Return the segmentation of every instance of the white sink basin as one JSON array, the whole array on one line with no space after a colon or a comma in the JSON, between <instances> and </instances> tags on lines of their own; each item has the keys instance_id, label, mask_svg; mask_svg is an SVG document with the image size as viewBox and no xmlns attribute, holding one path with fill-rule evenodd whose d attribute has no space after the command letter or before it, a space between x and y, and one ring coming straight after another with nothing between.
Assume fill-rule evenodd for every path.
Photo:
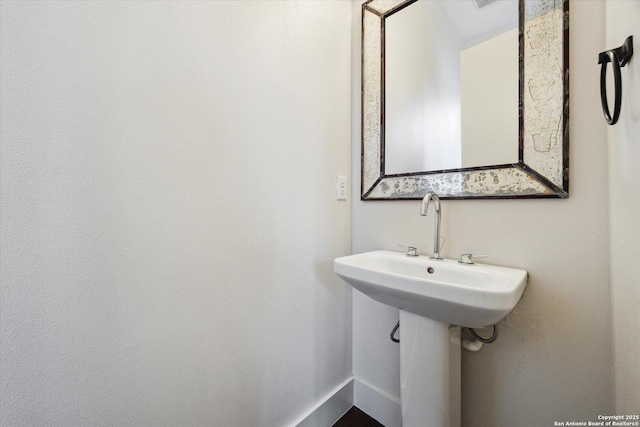
<instances>
[{"instance_id":1,"label":"white sink basin","mask_svg":"<svg viewBox=\"0 0 640 427\"><path fill-rule=\"evenodd\" d=\"M520 269L495 266L483 264L465 265L453 260L431 260L426 256L408 257L403 253L388 251L373 251L334 259L334 269L337 274L355 288L377 301L438 321L468 327L480 327L495 324L511 312L520 299L527 283L527 271Z\"/></svg>"}]
</instances>

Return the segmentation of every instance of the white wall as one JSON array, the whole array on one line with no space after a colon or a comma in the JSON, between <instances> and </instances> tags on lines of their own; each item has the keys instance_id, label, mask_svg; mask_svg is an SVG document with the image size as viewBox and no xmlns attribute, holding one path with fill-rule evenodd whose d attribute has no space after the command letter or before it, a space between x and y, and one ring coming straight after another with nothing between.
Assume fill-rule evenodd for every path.
<instances>
[{"instance_id":1,"label":"white wall","mask_svg":"<svg viewBox=\"0 0 640 427\"><path fill-rule=\"evenodd\" d=\"M335 175L350 175L350 4L346 2L35 2L1 1L2 274L1 319L2 354L1 425L175 426L179 425L270 426L291 423L351 375L351 290L333 274L332 259L350 252L350 203L335 201Z\"/></svg>"},{"instance_id":2,"label":"white wall","mask_svg":"<svg viewBox=\"0 0 640 427\"><path fill-rule=\"evenodd\" d=\"M460 53L465 44L439 1L420 1L385 19L385 170L387 174L456 168L461 167L460 84Z\"/></svg>"},{"instance_id":3,"label":"white wall","mask_svg":"<svg viewBox=\"0 0 640 427\"><path fill-rule=\"evenodd\" d=\"M630 63L621 70L623 92L621 116L617 124L608 128L608 135L610 226L612 306L614 341L615 391L615 412L622 414L637 414L640 407L640 331L640 312L638 308L640 300L640 274L637 267L637 255L640 238L640 222L637 217L640 210L640 187L637 182L640 168L640 56L637 52L640 39L640 3L636 0L621 1L606 1L606 50L620 46L628 36L633 35L636 52Z\"/></svg>"},{"instance_id":4,"label":"white wall","mask_svg":"<svg viewBox=\"0 0 640 427\"><path fill-rule=\"evenodd\" d=\"M454 259L464 252L489 254L487 263L525 268L530 274L528 288L516 309L501 326L498 340L477 353L464 352L462 364L462 426L550 426L554 421L597 420L597 415L613 411L612 388L611 313L609 277L606 126L601 116L598 84L599 68L594 61L604 44L604 2L580 0L570 2L571 138L570 198L566 200L529 200L443 201L443 234L447 239L442 254ZM389 340L389 332L399 317L397 311L353 291L354 376L394 398L399 398L399 367L398 346ZM362 202L353 198L353 253L377 249L396 249L396 243L412 244L419 247L422 253L429 253L433 237L433 212L426 218L419 216L419 201ZM355 95L352 104L353 117L352 136L354 192L358 191L360 168L360 104ZM352 30L353 57L352 93L359 94L359 31ZM359 2L354 2L354 15L359 13Z\"/></svg>"},{"instance_id":5,"label":"white wall","mask_svg":"<svg viewBox=\"0 0 640 427\"><path fill-rule=\"evenodd\" d=\"M470 167L514 163L518 163L518 146L512 142L518 140L519 117L518 112L519 82L519 65L518 56L519 46L518 29L514 29L463 50L460 54L460 80L462 167Z\"/></svg>"}]
</instances>

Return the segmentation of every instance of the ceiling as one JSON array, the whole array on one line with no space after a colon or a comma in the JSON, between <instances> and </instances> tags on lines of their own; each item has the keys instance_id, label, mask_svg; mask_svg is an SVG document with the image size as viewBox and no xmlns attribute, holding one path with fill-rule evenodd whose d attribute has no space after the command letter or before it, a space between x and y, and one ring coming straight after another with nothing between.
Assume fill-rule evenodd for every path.
<instances>
[{"instance_id":1,"label":"ceiling","mask_svg":"<svg viewBox=\"0 0 640 427\"><path fill-rule=\"evenodd\" d=\"M460 35L464 42L465 47L469 47L503 33L507 31L518 27L518 0L499 0L481 9L477 9L473 0L439 0L443 8Z\"/></svg>"}]
</instances>

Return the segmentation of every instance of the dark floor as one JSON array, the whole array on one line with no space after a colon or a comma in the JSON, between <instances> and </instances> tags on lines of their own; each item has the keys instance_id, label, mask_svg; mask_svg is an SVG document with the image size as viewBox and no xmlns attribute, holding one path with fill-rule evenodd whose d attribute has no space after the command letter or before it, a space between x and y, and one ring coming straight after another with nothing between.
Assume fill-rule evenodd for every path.
<instances>
[{"instance_id":1,"label":"dark floor","mask_svg":"<svg viewBox=\"0 0 640 427\"><path fill-rule=\"evenodd\" d=\"M384 427L383 425L356 407L354 406L337 421L332 427Z\"/></svg>"}]
</instances>

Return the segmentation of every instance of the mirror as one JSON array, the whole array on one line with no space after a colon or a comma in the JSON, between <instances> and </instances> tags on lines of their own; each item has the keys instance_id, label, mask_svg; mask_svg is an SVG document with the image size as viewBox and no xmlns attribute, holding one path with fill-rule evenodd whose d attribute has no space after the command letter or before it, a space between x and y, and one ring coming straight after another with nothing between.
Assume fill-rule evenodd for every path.
<instances>
[{"instance_id":1,"label":"mirror","mask_svg":"<svg viewBox=\"0 0 640 427\"><path fill-rule=\"evenodd\" d=\"M457 1L417 0L370 0L362 5L362 200L420 199L429 191L435 191L442 198L456 199L477 198L568 197L568 0L461 0Z\"/></svg>"},{"instance_id":2,"label":"mirror","mask_svg":"<svg viewBox=\"0 0 640 427\"><path fill-rule=\"evenodd\" d=\"M429 1L419 0L385 19L385 165L387 174L441 170L497 164L509 164L518 162L518 146L513 143L518 137L518 1L495 1L480 7L473 1Z\"/></svg>"}]
</instances>

